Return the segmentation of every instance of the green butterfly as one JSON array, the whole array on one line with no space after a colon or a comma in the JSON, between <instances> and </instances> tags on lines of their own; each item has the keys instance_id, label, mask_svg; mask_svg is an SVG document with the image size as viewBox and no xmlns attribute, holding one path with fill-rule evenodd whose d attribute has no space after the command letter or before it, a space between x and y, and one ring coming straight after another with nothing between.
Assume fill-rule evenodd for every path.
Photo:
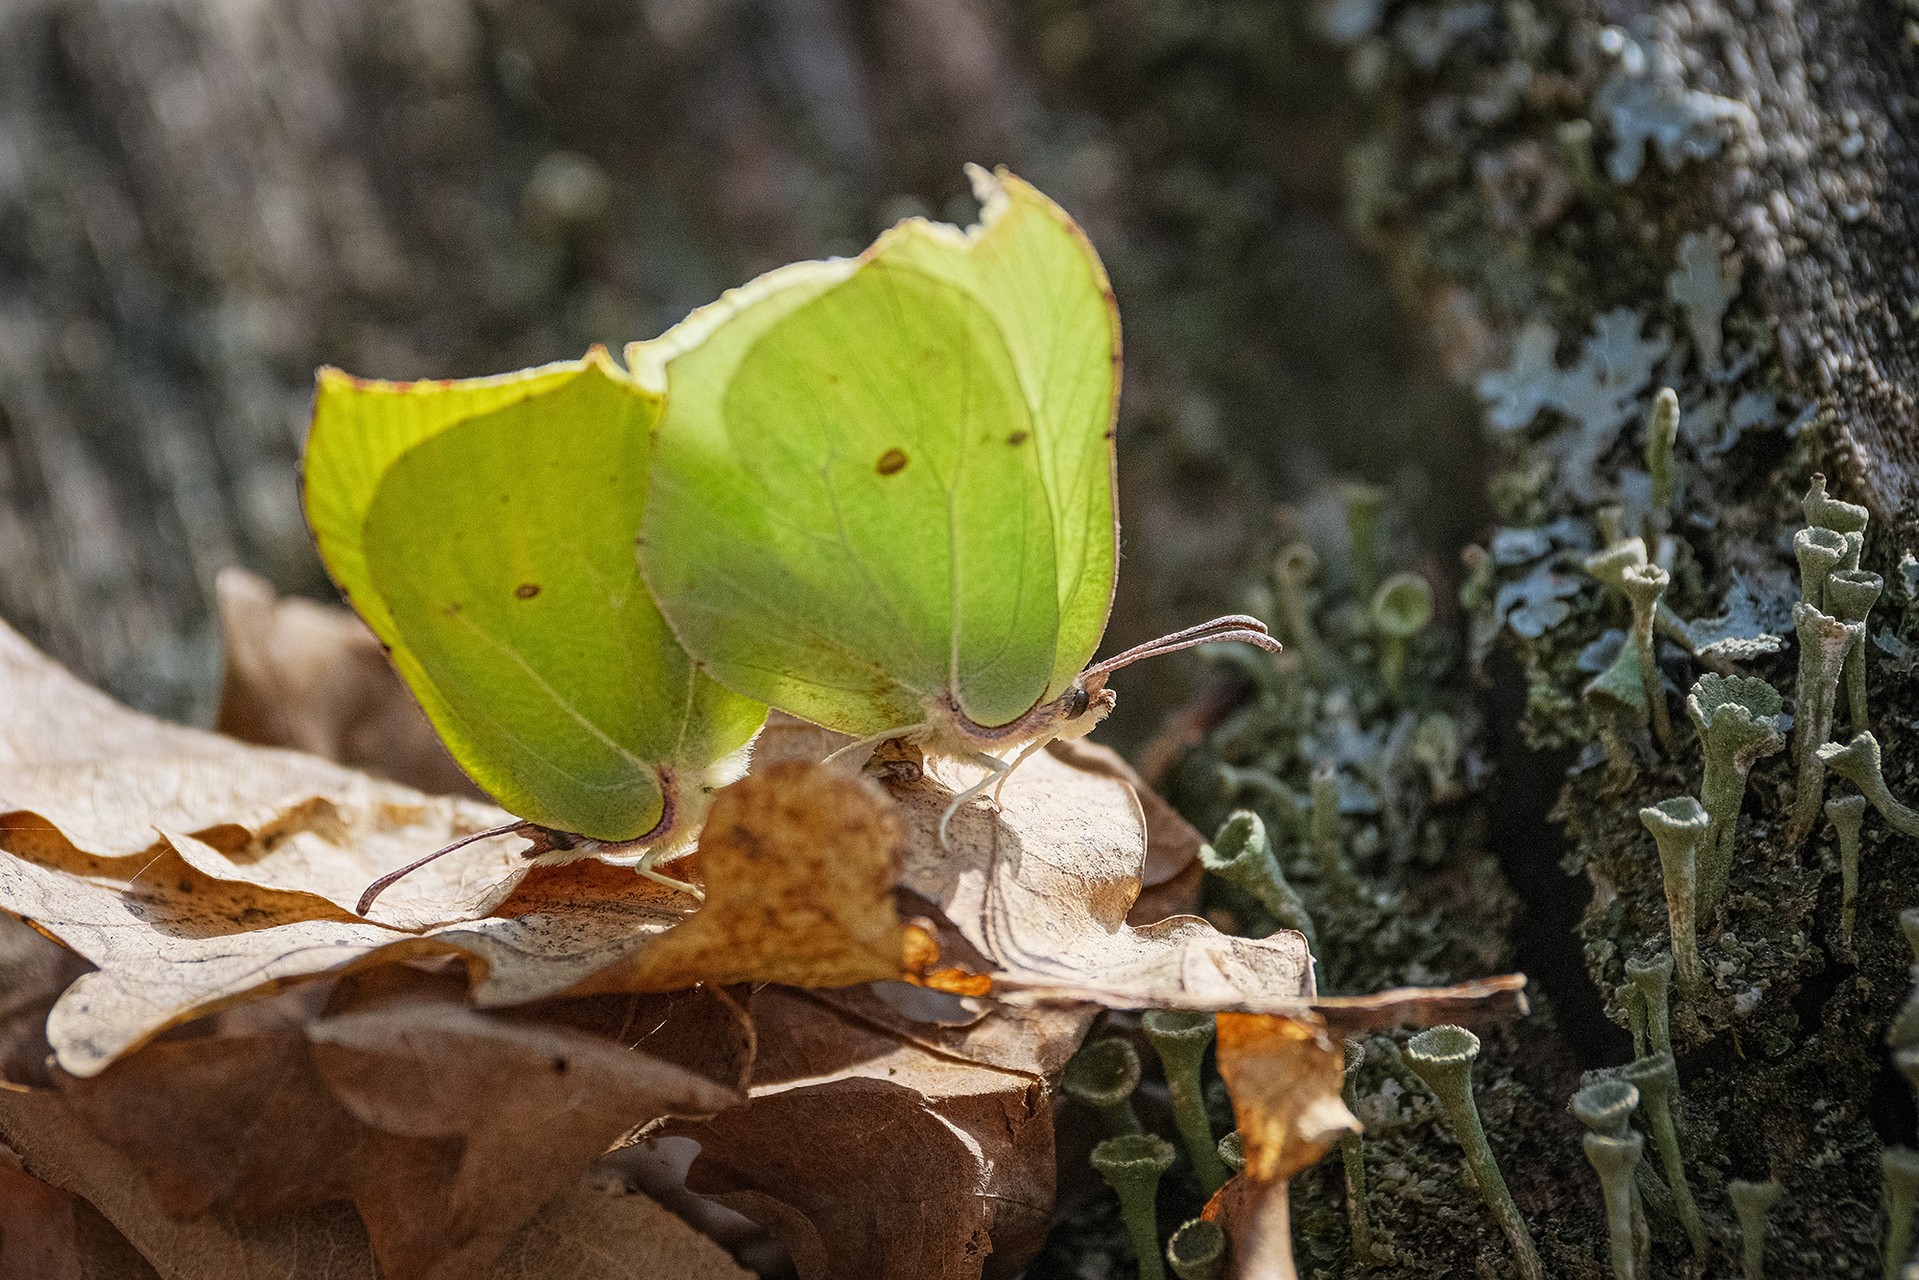
<instances>
[{"instance_id":1,"label":"green butterfly","mask_svg":"<svg viewBox=\"0 0 1919 1280\"><path fill-rule=\"evenodd\" d=\"M542 861L612 852L654 879L689 889L654 868L689 848L712 790L744 772L745 750L764 720L765 706L721 687L699 671L668 629L640 576L633 546L643 518L650 438L661 404L597 348L585 358L490 379L403 383L366 381L322 369L304 463L304 506L322 557L340 588L373 630L461 767L519 821L451 845L509 832L529 834ZM377 894L418 862L371 885L359 906L363 915Z\"/></svg>"},{"instance_id":2,"label":"green butterfly","mask_svg":"<svg viewBox=\"0 0 1919 1280\"><path fill-rule=\"evenodd\" d=\"M970 168L982 222L968 231L915 218L895 226L858 258L792 264L732 291L658 338L627 349L636 380L666 399L656 433L639 560L662 613L703 669L732 691L872 744L895 736L987 768L985 779L956 797L941 821L941 838L958 808L1051 739L1083 736L1115 705L1109 674L1135 660L1222 639L1279 648L1256 618L1226 616L1089 665L1106 627L1116 572L1113 431L1118 398L1119 334L1115 302L1103 268L1085 235L1057 205L1018 177Z\"/></svg>"}]
</instances>

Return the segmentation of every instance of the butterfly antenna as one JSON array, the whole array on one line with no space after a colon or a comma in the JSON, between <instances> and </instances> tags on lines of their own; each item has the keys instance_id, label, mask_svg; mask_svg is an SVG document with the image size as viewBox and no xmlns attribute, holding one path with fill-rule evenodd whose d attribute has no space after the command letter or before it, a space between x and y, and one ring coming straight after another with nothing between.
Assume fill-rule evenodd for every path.
<instances>
[{"instance_id":1,"label":"butterfly antenna","mask_svg":"<svg viewBox=\"0 0 1919 1280\"><path fill-rule=\"evenodd\" d=\"M1262 621L1249 615L1227 615L1135 646L1088 668L1086 675L1107 674L1146 658L1161 656L1210 643L1232 641L1247 643L1270 652L1279 652L1282 647Z\"/></svg>"},{"instance_id":2,"label":"butterfly antenna","mask_svg":"<svg viewBox=\"0 0 1919 1280\"><path fill-rule=\"evenodd\" d=\"M521 820L512 822L464 836L416 860L382 876L366 887L356 906L356 914L365 917L376 898L394 883L423 866L443 856L478 841L500 835L515 834L532 828L534 824Z\"/></svg>"}]
</instances>

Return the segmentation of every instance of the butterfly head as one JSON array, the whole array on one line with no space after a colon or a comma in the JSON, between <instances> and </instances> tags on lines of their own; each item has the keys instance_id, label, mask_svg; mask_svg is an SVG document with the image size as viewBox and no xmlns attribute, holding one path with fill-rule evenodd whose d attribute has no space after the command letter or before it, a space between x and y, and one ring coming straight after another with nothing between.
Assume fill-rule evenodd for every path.
<instances>
[{"instance_id":1,"label":"butterfly head","mask_svg":"<svg viewBox=\"0 0 1919 1280\"><path fill-rule=\"evenodd\" d=\"M1084 736L1111 712L1117 701L1116 693L1108 687L1106 672L1083 672L1054 704L1058 719L1052 735L1061 739L1072 740Z\"/></svg>"}]
</instances>

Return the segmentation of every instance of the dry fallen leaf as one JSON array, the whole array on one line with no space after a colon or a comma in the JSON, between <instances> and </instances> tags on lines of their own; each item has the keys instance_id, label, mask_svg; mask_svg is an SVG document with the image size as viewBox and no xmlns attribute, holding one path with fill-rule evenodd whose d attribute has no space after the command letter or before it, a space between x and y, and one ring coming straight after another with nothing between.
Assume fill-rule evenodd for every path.
<instances>
[{"instance_id":1,"label":"dry fallen leaf","mask_svg":"<svg viewBox=\"0 0 1919 1280\"><path fill-rule=\"evenodd\" d=\"M853 1276L880 1280L976 1277L990 1255L996 1272L1015 1269L1039 1247L1051 1222L1055 1173L1051 1100L1041 1071L1070 1053L1090 1021L1091 1012L1000 1010L947 1026L922 1022L925 1041L910 1036L911 1019L864 991L812 992L767 987L750 998L761 1047L749 1103L706 1121L675 1123L670 1130L702 1144L687 1185L765 1225L784 1242L803 1280ZM942 997L917 1012L967 1016L955 1001ZM1004 1065L1017 1043L1028 1047L1026 1070Z\"/></svg>"},{"instance_id":2,"label":"dry fallen leaf","mask_svg":"<svg viewBox=\"0 0 1919 1280\"><path fill-rule=\"evenodd\" d=\"M63 991L90 967L83 958L11 917L0 915L0 1082L33 1085L48 1084L47 1063L51 1050L45 1031L47 1015Z\"/></svg>"},{"instance_id":3,"label":"dry fallen leaf","mask_svg":"<svg viewBox=\"0 0 1919 1280\"><path fill-rule=\"evenodd\" d=\"M99 967L65 992L47 1029L64 1069L87 1075L167 1027L293 980L356 964L435 953L470 957L476 974L475 999L492 1006L527 1002L572 989L667 989L709 979L848 982L902 971L891 885L898 852L888 803L861 779L834 775L809 782L793 771L728 793L715 808L710 845L702 854L712 900L689 919L687 899L596 861L528 873L512 839L489 841L432 864L382 897L370 922L352 916L349 905L372 877L461 831L482 829L504 815L471 802L428 798L295 753L257 749L151 720L111 703L0 627L0 689L24 714L0 726L0 907L35 924ZM171 835L137 825L144 812ZM795 825L799 812L817 813L814 825ZM417 935L387 925L433 925Z\"/></svg>"},{"instance_id":4,"label":"dry fallen leaf","mask_svg":"<svg viewBox=\"0 0 1919 1280\"><path fill-rule=\"evenodd\" d=\"M150 1280L156 1274L128 1241L83 1198L48 1185L23 1172L11 1153L0 1147L0 1280Z\"/></svg>"},{"instance_id":5,"label":"dry fallen leaf","mask_svg":"<svg viewBox=\"0 0 1919 1280\"><path fill-rule=\"evenodd\" d=\"M453 1276L486 1267L541 1207L578 1183L586 1168L622 1134L669 1114L702 1114L737 1103L738 1094L681 1068L602 1037L490 1016L456 1003L460 987L389 967L341 990L334 1013L249 1033L200 1035L151 1045L92 1078L60 1077L59 1089L72 1114L143 1172L161 1209L189 1220L214 1211L249 1220L348 1198L358 1210L383 1271L392 1278Z\"/></svg>"},{"instance_id":6,"label":"dry fallen leaf","mask_svg":"<svg viewBox=\"0 0 1919 1280\"><path fill-rule=\"evenodd\" d=\"M54 1094L0 1087L0 1136L34 1177L19 1182L53 1209L67 1203L48 1198L72 1193L80 1262L92 1269L8 1271L11 1230L0 1236L0 1276L55 1280L134 1280L152 1274L164 1280L315 1280L383 1280L365 1229L351 1206L338 1201L243 1221L224 1209L185 1222L166 1213L133 1163L93 1135ZM467 1275L496 1280L749 1280L720 1248L644 1195L616 1196L575 1187L561 1195L510 1238L490 1266ZM0 1230L6 1230L12 1211L21 1205L0 1159ZM60 1248L65 1224L48 1218L54 1233L37 1238ZM139 1250L133 1258L115 1240Z\"/></svg>"},{"instance_id":7,"label":"dry fallen leaf","mask_svg":"<svg viewBox=\"0 0 1919 1280\"><path fill-rule=\"evenodd\" d=\"M301 918L347 920L362 888L380 872L458 837L507 820L497 808L467 800L430 797L312 757L239 744L225 737L169 724L133 712L86 686L0 624L0 786L0 847L29 856L63 874L130 882L152 863L162 876L182 861L212 880L258 888L259 897L233 892L223 906L228 934ZM453 865L434 864L380 903L377 920L415 929L483 914L505 896L524 871L524 863L502 849L483 849ZM37 910L16 906L0 886L0 907L39 920Z\"/></svg>"},{"instance_id":8,"label":"dry fallen leaf","mask_svg":"<svg viewBox=\"0 0 1919 1280\"><path fill-rule=\"evenodd\" d=\"M217 729L244 742L311 753L433 794L483 796L455 763L389 663L376 636L350 611L297 597L279 597L269 582L245 569L230 566L216 578L216 598L222 633L224 660Z\"/></svg>"}]
</instances>

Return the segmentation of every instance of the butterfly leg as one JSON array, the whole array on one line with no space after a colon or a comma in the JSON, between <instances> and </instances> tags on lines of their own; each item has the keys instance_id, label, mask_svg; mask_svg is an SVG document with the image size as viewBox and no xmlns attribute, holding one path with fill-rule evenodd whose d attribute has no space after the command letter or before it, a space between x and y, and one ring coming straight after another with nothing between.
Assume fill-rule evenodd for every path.
<instances>
[{"instance_id":1,"label":"butterfly leg","mask_svg":"<svg viewBox=\"0 0 1919 1280\"><path fill-rule=\"evenodd\" d=\"M644 856L633 867L637 874L656 883L687 894L702 903L706 900L703 890L698 886L668 875L654 867L652 851Z\"/></svg>"},{"instance_id":2,"label":"butterfly leg","mask_svg":"<svg viewBox=\"0 0 1919 1280\"><path fill-rule=\"evenodd\" d=\"M972 786L957 794L943 813L938 826L939 842L943 850L950 850L949 831L950 822L955 813L972 799L1003 778L1013 766L997 758L981 752L974 752L961 758L990 770L986 776Z\"/></svg>"},{"instance_id":3,"label":"butterfly leg","mask_svg":"<svg viewBox=\"0 0 1919 1280\"><path fill-rule=\"evenodd\" d=\"M863 764L866 756L881 744L892 739L912 735L926 728L924 722L916 724L903 726L853 741L833 751L821 761L822 765L830 766L843 757L859 753Z\"/></svg>"},{"instance_id":4,"label":"butterfly leg","mask_svg":"<svg viewBox=\"0 0 1919 1280\"><path fill-rule=\"evenodd\" d=\"M1038 739L1024 747L1010 764L1006 765L1003 771L997 775L993 792L993 802L996 809L1001 807L1001 795L1004 786L1013 772L1030 757L1043 748L1053 739L1052 734Z\"/></svg>"}]
</instances>

